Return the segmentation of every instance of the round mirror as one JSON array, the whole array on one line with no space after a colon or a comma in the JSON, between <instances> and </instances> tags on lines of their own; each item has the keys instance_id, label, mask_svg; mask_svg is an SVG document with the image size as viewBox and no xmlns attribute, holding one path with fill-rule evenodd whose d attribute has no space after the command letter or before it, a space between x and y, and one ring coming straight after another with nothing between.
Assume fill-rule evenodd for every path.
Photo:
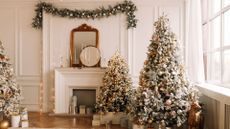
<instances>
[{"instance_id":1,"label":"round mirror","mask_svg":"<svg viewBox=\"0 0 230 129\"><path fill-rule=\"evenodd\" d=\"M85 66L91 67L93 66L97 66L99 64L100 58L100 53L99 49L93 46L87 46L89 47L85 47L81 52L80 55L80 59L81 63Z\"/></svg>"}]
</instances>

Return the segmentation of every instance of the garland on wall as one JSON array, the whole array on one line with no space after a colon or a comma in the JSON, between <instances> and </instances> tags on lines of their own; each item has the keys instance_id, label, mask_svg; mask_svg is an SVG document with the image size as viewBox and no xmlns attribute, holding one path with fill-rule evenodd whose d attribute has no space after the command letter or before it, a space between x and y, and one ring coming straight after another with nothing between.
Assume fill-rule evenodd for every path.
<instances>
[{"instance_id":1,"label":"garland on wall","mask_svg":"<svg viewBox=\"0 0 230 129\"><path fill-rule=\"evenodd\" d=\"M50 3L43 2L39 2L36 6L35 13L36 11L36 15L33 19L33 21L32 25L34 28L41 29L42 27L42 21L43 15L42 13L43 11L54 16L66 17L71 18L90 19L98 19L111 16L114 15L118 15L116 14L122 13L126 14L127 18L126 17L127 23L127 27L128 29L134 27L135 29L137 21L137 20L134 13L137 9L137 8L132 1L125 1L122 3L120 3L112 7L112 6L107 7L109 8L105 8L103 7L92 10L77 10L79 9L71 10L66 8L62 8L60 9L56 7L55 7Z\"/></svg>"}]
</instances>

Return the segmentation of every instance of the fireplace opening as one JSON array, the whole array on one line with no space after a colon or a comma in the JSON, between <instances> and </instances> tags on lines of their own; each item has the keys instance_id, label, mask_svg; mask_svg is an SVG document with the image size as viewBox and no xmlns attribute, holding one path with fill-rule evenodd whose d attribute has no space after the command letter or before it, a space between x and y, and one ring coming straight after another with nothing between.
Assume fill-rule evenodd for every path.
<instances>
[{"instance_id":1,"label":"fireplace opening","mask_svg":"<svg viewBox=\"0 0 230 129\"><path fill-rule=\"evenodd\" d=\"M94 106L96 103L96 89L73 89L73 96L76 96L77 98L76 109L76 113L81 114L92 114L94 111Z\"/></svg>"}]
</instances>

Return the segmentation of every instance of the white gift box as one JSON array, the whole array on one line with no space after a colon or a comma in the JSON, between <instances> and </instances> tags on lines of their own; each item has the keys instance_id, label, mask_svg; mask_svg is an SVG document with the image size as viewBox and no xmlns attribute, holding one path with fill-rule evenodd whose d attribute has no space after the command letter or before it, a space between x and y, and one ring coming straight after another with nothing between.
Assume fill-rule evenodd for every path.
<instances>
[{"instance_id":1,"label":"white gift box","mask_svg":"<svg viewBox=\"0 0 230 129\"><path fill-rule=\"evenodd\" d=\"M21 120L28 120L28 114L26 113L21 115Z\"/></svg>"},{"instance_id":2,"label":"white gift box","mask_svg":"<svg viewBox=\"0 0 230 129\"><path fill-rule=\"evenodd\" d=\"M120 126L126 128L128 128L128 118L126 117L121 117L120 122Z\"/></svg>"},{"instance_id":3,"label":"white gift box","mask_svg":"<svg viewBox=\"0 0 230 129\"><path fill-rule=\"evenodd\" d=\"M91 107L87 107L86 110L86 114L91 114L89 115L93 114L93 109Z\"/></svg>"},{"instance_id":4,"label":"white gift box","mask_svg":"<svg viewBox=\"0 0 230 129\"><path fill-rule=\"evenodd\" d=\"M114 112L107 112L106 114L99 116L101 117L100 120L101 124L104 124L109 122L110 120L111 122L114 116Z\"/></svg>"},{"instance_id":5,"label":"white gift box","mask_svg":"<svg viewBox=\"0 0 230 129\"><path fill-rule=\"evenodd\" d=\"M120 120L121 118L127 116L122 112L115 113L113 112L109 112L103 115L101 115L101 119L99 120L101 120L101 124L104 124L109 121L112 121L112 124L120 124Z\"/></svg>"},{"instance_id":6,"label":"white gift box","mask_svg":"<svg viewBox=\"0 0 230 129\"><path fill-rule=\"evenodd\" d=\"M120 124L120 120L121 118L126 116L125 113L121 112L116 112L118 113L115 113L113 118L112 119L112 124Z\"/></svg>"},{"instance_id":7,"label":"white gift box","mask_svg":"<svg viewBox=\"0 0 230 129\"><path fill-rule=\"evenodd\" d=\"M100 115L93 115L93 120L100 120Z\"/></svg>"},{"instance_id":8,"label":"white gift box","mask_svg":"<svg viewBox=\"0 0 230 129\"><path fill-rule=\"evenodd\" d=\"M24 128L22 127L26 128L24 127L29 127L29 122L27 120L23 120L22 122L21 120L21 127Z\"/></svg>"},{"instance_id":9,"label":"white gift box","mask_svg":"<svg viewBox=\"0 0 230 129\"><path fill-rule=\"evenodd\" d=\"M14 127L19 127L20 123L20 115L12 115L11 118L11 126Z\"/></svg>"},{"instance_id":10,"label":"white gift box","mask_svg":"<svg viewBox=\"0 0 230 129\"><path fill-rule=\"evenodd\" d=\"M86 112L85 109L86 111L85 107L86 109L85 105L80 105L79 108L79 113L82 114L86 114Z\"/></svg>"},{"instance_id":11,"label":"white gift box","mask_svg":"<svg viewBox=\"0 0 230 129\"><path fill-rule=\"evenodd\" d=\"M100 120L92 120L92 126L100 126Z\"/></svg>"},{"instance_id":12,"label":"white gift box","mask_svg":"<svg viewBox=\"0 0 230 129\"><path fill-rule=\"evenodd\" d=\"M133 124L133 129L144 129L146 128L142 125Z\"/></svg>"}]
</instances>

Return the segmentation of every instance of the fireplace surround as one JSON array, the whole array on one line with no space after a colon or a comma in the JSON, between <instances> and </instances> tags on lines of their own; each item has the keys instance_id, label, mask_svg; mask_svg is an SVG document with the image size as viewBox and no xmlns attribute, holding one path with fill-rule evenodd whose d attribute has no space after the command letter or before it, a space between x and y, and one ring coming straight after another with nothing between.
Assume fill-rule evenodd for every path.
<instances>
[{"instance_id":1,"label":"fireplace surround","mask_svg":"<svg viewBox=\"0 0 230 129\"><path fill-rule=\"evenodd\" d=\"M73 90L76 89L83 89L96 90L96 96L98 95L99 87L102 86L102 78L105 72L105 69L97 68L80 68L82 69L76 68L57 68L54 70L55 76L55 88L54 86L55 92L54 103L55 107L54 108L54 112L55 114L64 113L68 113L69 101L73 94Z\"/></svg>"}]
</instances>

